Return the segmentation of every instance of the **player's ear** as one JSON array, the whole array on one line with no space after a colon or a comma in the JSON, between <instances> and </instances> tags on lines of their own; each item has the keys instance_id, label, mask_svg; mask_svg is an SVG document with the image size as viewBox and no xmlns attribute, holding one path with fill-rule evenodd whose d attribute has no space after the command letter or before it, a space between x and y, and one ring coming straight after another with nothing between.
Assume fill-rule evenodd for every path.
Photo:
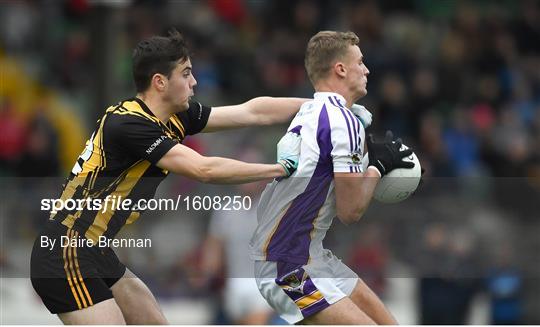
<instances>
[{"instance_id":1,"label":"player's ear","mask_svg":"<svg viewBox=\"0 0 540 327\"><path fill-rule=\"evenodd\" d=\"M346 69L344 64L343 63L338 61L338 62L335 63L333 67L336 74L341 77L345 77L346 73Z\"/></svg>"},{"instance_id":2,"label":"player's ear","mask_svg":"<svg viewBox=\"0 0 540 327\"><path fill-rule=\"evenodd\" d=\"M167 85L167 79L164 75L157 73L153 75L152 79L152 83L157 90L160 91L164 91Z\"/></svg>"}]
</instances>

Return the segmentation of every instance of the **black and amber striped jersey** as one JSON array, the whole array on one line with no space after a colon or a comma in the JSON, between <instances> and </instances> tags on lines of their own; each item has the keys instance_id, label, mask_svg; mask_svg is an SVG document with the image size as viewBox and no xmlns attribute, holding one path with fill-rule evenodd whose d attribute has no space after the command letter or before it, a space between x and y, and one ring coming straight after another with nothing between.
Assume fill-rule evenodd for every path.
<instances>
[{"instance_id":1,"label":"black and amber striped jersey","mask_svg":"<svg viewBox=\"0 0 540 327\"><path fill-rule=\"evenodd\" d=\"M211 109L196 102L190 102L188 110L172 116L167 123L161 122L150 110L142 100L134 98L109 107L102 118L98 120L96 128L77 161L63 188L61 199L64 203L70 199L79 204L71 208L67 206L60 211L51 214L50 219L73 229L87 238L97 242L101 236L113 238L125 224L130 224L140 217L142 210L132 206L128 208L108 203L106 199L115 199L119 202L126 200L136 205L140 199L152 199L158 186L169 172L154 165L175 145L181 143L186 136L198 133L206 126ZM100 207L92 205L97 198L101 203Z\"/></svg>"}]
</instances>

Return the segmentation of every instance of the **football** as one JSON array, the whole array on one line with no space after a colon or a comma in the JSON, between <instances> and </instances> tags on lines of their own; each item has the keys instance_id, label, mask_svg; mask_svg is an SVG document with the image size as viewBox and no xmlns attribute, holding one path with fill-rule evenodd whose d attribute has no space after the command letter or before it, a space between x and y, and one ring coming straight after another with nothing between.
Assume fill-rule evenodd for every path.
<instances>
[{"instance_id":1,"label":"football","mask_svg":"<svg viewBox=\"0 0 540 327\"><path fill-rule=\"evenodd\" d=\"M420 163L414 152L410 155L402 160L412 162L415 164L414 168L407 169L403 168L395 169L386 175L381 179L376 187L374 194L374 198L380 202L385 203L397 203L406 199L415 191L419 184L421 176L421 168ZM403 144L400 150L408 149L408 147Z\"/></svg>"}]
</instances>

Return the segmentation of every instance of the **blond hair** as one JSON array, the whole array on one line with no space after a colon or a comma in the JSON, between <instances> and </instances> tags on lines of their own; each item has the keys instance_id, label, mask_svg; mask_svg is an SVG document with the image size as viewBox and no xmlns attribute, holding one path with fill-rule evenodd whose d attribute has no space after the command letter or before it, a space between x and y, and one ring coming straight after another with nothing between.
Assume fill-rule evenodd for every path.
<instances>
[{"instance_id":1,"label":"blond hair","mask_svg":"<svg viewBox=\"0 0 540 327\"><path fill-rule=\"evenodd\" d=\"M308 43L306 51L305 62L305 67L309 78L313 85L322 78L326 77L335 61L341 59L345 56L350 45L359 45L359 38L354 32L322 31L312 37Z\"/></svg>"}]
</instances>

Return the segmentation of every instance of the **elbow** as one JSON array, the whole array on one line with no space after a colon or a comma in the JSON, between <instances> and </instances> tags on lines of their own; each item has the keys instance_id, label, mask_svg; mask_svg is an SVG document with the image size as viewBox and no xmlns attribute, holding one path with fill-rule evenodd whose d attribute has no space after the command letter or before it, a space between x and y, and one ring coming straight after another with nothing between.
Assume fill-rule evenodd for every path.
<instances>
[{"instance_id":1,"label":"elbow","mask_svg":"<svg viewBox=\"0 0 540 327\"><path fill-rule=\"evenodd\" d=\"M346 210L338 211L337 215L341 222L346 225L349 225L359 221L363 215L366 209L366 208L362 207L357 207Z\"/></svg>"},{"instance_id":2,"label":"elbow","mask_svg":"<svg viewBox=\"0 0 540 327\"><path fill-rule=\"evenodd\" d=\"M214 178L213 174L213 170L209 167L204 165L200 165L202 166L199 166L193 177L199 182L207 184L213 182Z\"/></svg>"},{"instance_id":3,"label":"elbow","mask_svg":"<svg viewBox=\"0 0 540 327\"><path fill-rule=\"evenodd\" d=\"M354 215L348 215L344 214L340 215L338 213L338 217L343 224L346 225L350 225L360 220L360 216Z\"/></svg>"},{"instance_id":4,"label":"elbow","mask_svg":"<svg viewBox=\"0 0 540 327\"><path fill-rule=\"evenodd\" d=\"M279 112L279 107L277 110L276 107L274 98L267 96L262 96L253 99L248 102L250 108L250 112L253 117L253 125L262 126L267 126L287 121L286 117L280 117Z\"/></svg>"},{"instance_id":5,"label":"elbow","mask_svg":"<svg viewBox=\"0 0 540 327\"><path fill-rule=\"evenodd\" d=\"M213 180L210 176L202 175L197 178L197 182L198 181L205 184L209 184L213 182Z\"/></svg>"}]
</instances>

